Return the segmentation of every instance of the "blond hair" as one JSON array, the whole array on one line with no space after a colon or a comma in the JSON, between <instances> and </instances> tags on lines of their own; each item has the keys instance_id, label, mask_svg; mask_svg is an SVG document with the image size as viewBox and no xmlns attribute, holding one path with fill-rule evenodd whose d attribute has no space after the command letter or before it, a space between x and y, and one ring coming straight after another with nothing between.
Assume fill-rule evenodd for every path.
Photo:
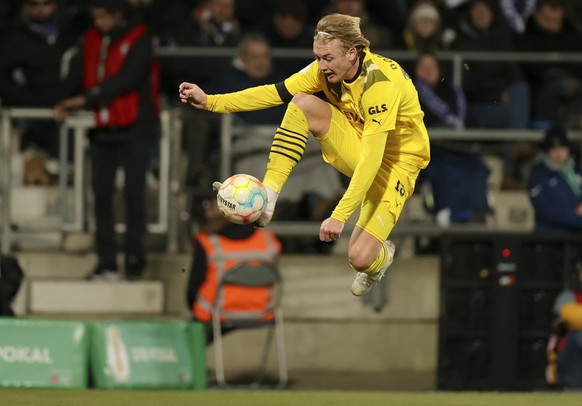
<instances>
[{"instance_id":1,"label":"blond hair","mask_svg":"<svg viewBox=\"0 0 582 406\"><path fill-rule=\"evenodd\" d=\"M370 46L370 42L361 34L360 23L360 18L337 13L333 13L323 17L319 21L316 28L314 36L314 41L326 44L335 39L339 39L341 48L346 51L353 47L359 50Z\"/></svg>"}]
</instances>

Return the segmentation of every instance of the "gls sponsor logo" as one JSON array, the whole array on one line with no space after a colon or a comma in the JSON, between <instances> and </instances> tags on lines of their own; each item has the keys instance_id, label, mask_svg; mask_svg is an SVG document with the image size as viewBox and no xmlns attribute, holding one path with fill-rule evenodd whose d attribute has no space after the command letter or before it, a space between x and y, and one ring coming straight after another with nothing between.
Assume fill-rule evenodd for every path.
<instances>
[{"instance_id":1,"label":"gls sponsor logo","mask_svg":"<svg viewBox=\"0 0 582 406\"><path fill-rule=\"evenodd\" d=\"M380 113L385 112L388 110L386 104L383 104L379 106L373 106L368 109L368 114L372 115Z\"/></svg>"}]
</instances>

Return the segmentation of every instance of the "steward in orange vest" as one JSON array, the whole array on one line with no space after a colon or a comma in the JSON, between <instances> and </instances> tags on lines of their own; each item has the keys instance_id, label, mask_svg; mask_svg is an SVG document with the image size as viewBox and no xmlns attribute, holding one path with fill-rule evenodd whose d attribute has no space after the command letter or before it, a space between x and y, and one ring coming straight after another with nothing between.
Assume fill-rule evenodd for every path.
<instances>
[{"instance_id":1,"label":"steward in orange vest","mask_svg":"<svg viewBox=\"0 0 582 406\"><path fill-rule=\"evenodd\" d=\"M198 292L197 298L193 305L194 318L201 321L210 321L212 307L216 300L222 301L225 315L246 313L250 316L261 314L270 300L269 289L265 287L253 287L231 286L225 287L224 296L217 298L216 292L220 278L231 269L243 261L252 262L264 261L269 262L275 262L280 250L280 244L270 229L253 228L253 232L247 238L237 239L232 239L223 235L198 233L198 240L207 255L207 268L205 280ZM275 315L269 314L265 319L272 319Z\"/></svg>"},{"instance_id":2,"label":"steward in orange vest","mask_svg":"<svg viewBox=\"0 0 582 406\"><path fill-rule=\"evenodd\" d=\"M206 201L200 232L193 237L194 249L194 256L188 286L188 304L192 311L195 319L204 322L210 322L212 317L211 310L216 300L222 300L226 316L230 312L238 314L245 313L251 315L262 313L270 299L269 289L265 287L241 287L227 286L223 297L217 298L216 293L221 276L237 265L244 261L251 262L276 262L281 251L281 244L272 231L268 229L256 228L252 225L237 225L227 222L220 214L216 206L216 200L214 196ZM267 315L266 319L272 318L274 315Z\"/></svg>"}]
</instances>

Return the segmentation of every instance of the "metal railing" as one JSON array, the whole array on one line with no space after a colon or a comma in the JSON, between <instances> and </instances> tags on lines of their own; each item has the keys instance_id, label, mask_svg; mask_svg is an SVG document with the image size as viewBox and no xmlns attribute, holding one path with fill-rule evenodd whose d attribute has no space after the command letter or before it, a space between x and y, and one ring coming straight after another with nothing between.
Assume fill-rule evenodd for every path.
<instances>
[{"instance_id":1,"label":"metal railing","mask_svg":"<svg viewBox=\"0 0 582 406\"><path fill-rule=\"evenodd\" d=\"M59 176L58 180L59 196L59 222L55 225L50 225L46 231L64 232L84 231L86 220L85 194L87 189L85 172L86 164L86 136L89 129L95 126L94 114L87 112L82 112L69 115L60 127L59 144ZM0 189L2 193L2 202L1 206L2 226L1 253L7 253L11 251L15 231L12 217L11 202L12 189L11 140L14 119L42 120L53 119L53 113L51 109L36 108L3 108L0 115L1 119L0 148L1 166ZM148 233L166 233L170 234L168 225L170 201L172 197L170 190L171 169L175 167L171 160L173 123L175 116L171 111L162 111L161 116L161 133L159 159L160 163L158 194L158 210L156 222L147 224ZM68 131L72 129L73 139L73 177L72 186L73 194L72 221L68 221L66 217L71 217L66 203L68 187L68 169L69 165L68 148ZM123 223L116 223L116 231L122 231L126 228Z\"/></svg>"}]
</instances>

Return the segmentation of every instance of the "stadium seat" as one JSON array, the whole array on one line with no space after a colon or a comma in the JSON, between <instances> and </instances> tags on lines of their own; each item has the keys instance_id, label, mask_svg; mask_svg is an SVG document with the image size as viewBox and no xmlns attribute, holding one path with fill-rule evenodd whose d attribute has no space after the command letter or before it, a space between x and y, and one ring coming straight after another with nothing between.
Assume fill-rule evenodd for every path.
<instances>
[{"instance_id":1,"label":"stadium seat","mask_svg":"<svg viewBox=\"0 0 582 406\"><path fill-rule=\"evenodd\" d=\"M243 262L222 275L216 295L217 299L212 310L212 325L214 340L216 379L219 386L224 388L241 386L228 383L225 378L224 355L224 346L222 333L223 329L239 329L263 327L267 328L266 337L255 379L248 385L242 385L251 388L267 387L282 388L286 386L288 379L287 371L286 352L282 311L280 306L282 290L282 280L276 264L262 262L254 263ZM269 286L270 297L262 311L251 314L243 311L239 313L231 311L225 312L223 308L225 300L221 300L225 286L234 285L245 288ZM271 345L274 333L275 337L278 360L279 380L277 384L264 384L265 373Z\"/></svg>"}]
</instances>

